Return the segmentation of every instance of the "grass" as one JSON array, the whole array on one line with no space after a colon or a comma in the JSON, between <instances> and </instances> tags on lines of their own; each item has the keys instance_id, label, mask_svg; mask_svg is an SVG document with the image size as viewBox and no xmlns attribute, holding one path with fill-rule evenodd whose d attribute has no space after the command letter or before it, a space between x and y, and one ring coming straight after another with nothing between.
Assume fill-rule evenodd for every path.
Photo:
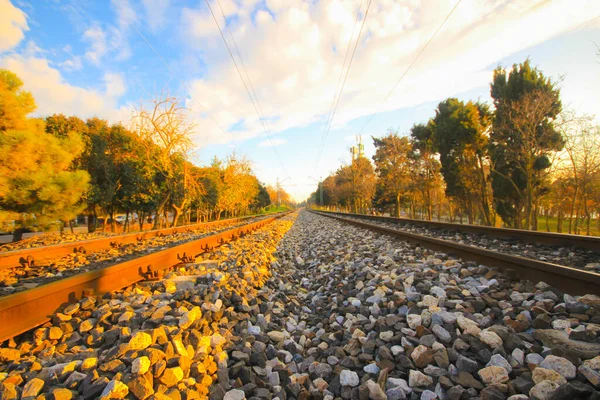
<instances>
[{"instance_id":1,"label":"grass","mask_svg":"<svg viewBox=\"0 0 600 400\"><path fill-rule=\"evenodd\" d=\"M259 215L263 215L281 212L289 211L290 209L286 205L282 205L278 207L274 205L270 205L262 209L259 213Z\"/></svg>"},{"instance_id":2,"label":"grass","mask_svg":"<svg viewBox=\"0 0 600 400\"><path fill-rule=\"evenodd\" d=\"M548 232L547 231L556 233L558 223L557 218L548 218L548 222L547 226L545 217L538 217L538 231ZM590 236L600 236L600 231L598 228L597 221L592 220L590 226ZM580 220L578 226L579 230L579 234L585 235L587 231L586 230L587 228L585 222ZM566 220L563 220L562 233L568 233L569 222L567 218ZM573 221L573 226L574 228L575 221Z\"/></svg>"}]
</instances>

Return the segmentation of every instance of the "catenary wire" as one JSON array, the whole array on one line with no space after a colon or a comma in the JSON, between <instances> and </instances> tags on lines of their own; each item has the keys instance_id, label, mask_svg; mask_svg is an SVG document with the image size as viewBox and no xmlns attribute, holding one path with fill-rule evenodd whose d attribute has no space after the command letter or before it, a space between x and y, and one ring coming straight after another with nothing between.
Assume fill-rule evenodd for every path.
<instances>
[{"instance_id":1,"label":"catenary wire","mask_svg":"<svg viewBox=\"0 0 600 400\"><path fill-rule=\"evenodd\" d=\"M401 76L377 108L381 108L387 101L392 94L417 61L424 52L435 37L445 24L454 12L462 1L463 0L458 0L454 7L451 10L442 22L417 55L409 65ZM361 135L366 127L378 112L377 110L371 114L365 123L360 130L359 135Z\"/></svg>"},{"instance_id":2,"label":"catenary wire","mask_svg":"<svg viewBox=\"0 0 600 400\"><path fill-rule=\"evenodd\" d=\"M357 12L355 20L353 27L347 46L344 59L336 87L334 93L330 107L328 112L324 130L319 146L319 150L315 162L315 166L313 171L313 175L317 168L321 158L325 140L325 132L329 123L335 102L338 95L338 91L344 75L344 70L346 66L346 62L349 54L351 45L354 37L354 33L360 17L360 13L362 8L363 0L361 0Z\"/></svg>"},{"instance_id":3,"label":"catenary wire","mask_svg":"<svg viewBox=\"0 0 600 400\"><path fill-rule=\"evenodd\" d=\"M361 26L348 65L348 67L344 76L339 94L336 99L334 94L334 99L335 105L332 111L329 119L327 125L321 144L318 154L317 160L312 175L314 175L317 169L321 159L325 144L331 128L332 123L334 119L343 91L352 63L357 48L360 41L360 39L368 14L369 10L372 0L369 0ZM360 7L357 14L358 17L360 11ZM341 73L343 75L343 67ZM362 7L362 1L361 4Z\"/></svg>"},{"instance_id":4,"label":"catenary wire","mask_svg":"<svg viewBox=\"0 0 600 400\"><path fill-rule=\"evenodd\" d=\"M271 145L282 170L285 175L288 176L287 172L280 158L278 153L275 148L275 146L267 127L257 105L245 80L242 74L229 45L213 11L211 6L209 0L205 0L207 5L215 23L219 31L221 37L224 43L231 58L249 97L266 134Z\"/></svg>"}]
</instances>

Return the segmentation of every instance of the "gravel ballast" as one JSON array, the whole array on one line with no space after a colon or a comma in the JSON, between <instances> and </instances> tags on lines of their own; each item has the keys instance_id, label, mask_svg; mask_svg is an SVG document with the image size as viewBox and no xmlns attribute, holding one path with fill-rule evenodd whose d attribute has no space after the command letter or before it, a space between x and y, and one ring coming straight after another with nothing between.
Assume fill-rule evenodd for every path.
<instances>
[{"instance_id":1,"label":"gravel ballast","mask_svg":"<svg viewBox=\"0 0 600 400\"><path fill-rule=\"evenodd\" d=\"M139 284L100 299L88 298L68 306L53 318L53 322L0 348L0 388L4 399L43 395L47 398L175 398L315 400L418 399L600 399L600 298L591 295L571 297L541 282L514 282L490 268L456 259L332 219L301 211L296 219L291 215L209 255L213 259L179 269L162 281Z\"/></svg>"},{"instance_id":2,"label":"gravel ballast","mask_svg":"<svg viewBox=\"0 0 600 400\"><path fill-rule=\"evenodd\" d=\"M558 292L544 283L511 282L493 269L450 258L446 255L412 247L401 241L304 211L279 245L271 278L260 293L270 301L260 314L252 315L247 323L236 326L235 336L240 338L235 344L228 374L232 390L242 390L246 398L351 399L521 399L598 398L600 351L597 333L600 329L600 299L595 296L574 297Z\"/></svg>"}]
</instances>

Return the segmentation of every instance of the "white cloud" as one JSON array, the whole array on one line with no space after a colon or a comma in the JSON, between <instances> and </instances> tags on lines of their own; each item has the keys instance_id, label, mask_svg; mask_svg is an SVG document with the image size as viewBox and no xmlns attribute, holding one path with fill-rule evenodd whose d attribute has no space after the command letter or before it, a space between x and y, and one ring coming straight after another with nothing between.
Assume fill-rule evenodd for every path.
<instances>
[{"instance_id":1,"label":"white cloud","mask_svg":"<svg viewBox=\"0 0 600 400\"><path fill-rule=\"evenodd\" d=\"M8 0L0 0L0 52L9 51L19 44L24 37L24 31L30 30L27 23L27 15L20 9L16 7Z\"/></svg>"},{"instance_id":2,"label":"white cloud","mask_svg":"<svg viewBox=\"0 0 600 400\"><path fill-rule=\"evenodd\" d=\"M83 36L85 40L90 43L90 48L85 54L85 58L92 63L99 66L101 60L108 50L107 42L106 38L106 34L102 28L98 25L94 25L85 31Z\"/></svg>"},{"instance_id":3,"label":"white cloud","mask_svg":"<svg viewBox=\"0 0 600 400\"><path fill-rule=\"evenodd\" d=\"M171 0L142 0L143 5L146 13L148 23L152 30L156 31L163 27L165 23L167 9L169 8Z\"/></svg>"},{"instance_id":4,"label":"white cloud","mask_svg":"<svg viewBox=\"0 0 600 400\"><path fill-rule=\"evenodd\" d=\"M259 143L258 147L274 147L279 146L286 143L286 140L284 139L275 139L269 140L269 139Z\"/></svg>"},{"instance_id":5,"label":"white cloud","mask_svg":"<svg viewBox=\"0 0 600 400\"><path fill-rule=\"evenodd\" d=\"M118 26L122 29L127 29L129 26L137 21L136 13L129 2L129 0L111 0L111 6L114 8L117 15L117 20Z\"/></svg>"},{"instance_id":6,"label":"white cloud","mask_svg":"<svg viewBox=\"0 0 600 400\"><path fill-rule=\"evenodd\" d=\"M105 73L104 78L105 85L106 89L105 91L107 96L112 97L117 97L121 96L126 93L126 87L125 80L123 74L117 73Z\"/></svg>"},{"instance_id":7,"label":"white cloud","mask_svg":"<svg viewBox=\"0 0 600 400\"><path fill-rule=\"evenodd\" d=\"M441 2L437 0L398 2L394 0L380 0L372 4L332 128L339 128L351 120L378 111L388 111L437 100L489 84L492 67L502 58L574 29L600 15L600 2L581 0L575 8L570 0L515 2L504 0L486 1L464 0L426 51L384 105L379 106L392 87L454 5L454 1ZM231 0L221 2L272 133L325 120L335 90L356 15L357 2L348 0L309 2L298 0L267 0L268 12ZM237 141L265 134L221 39L210 12L204 7L200 9L185 9L182 13L182 36L190 48L201 51L208 68L202 79L195 79L187 84L191 98L188 104L199 116L203 144ZM242 122L244 129L223 134L214 123L204 116L203 109L207 110L225 130ZM217 4L212 7L222 28L224 22ZM224 31L231 48L235 51L227 30Z\"/></svg>"},{"instance_id":8,"label":"white cloud","mask_svg":"<svg viewBox=\"0 0 600 400\"><path fill-rule=\"evenodd\" d=\"M67 71L75 71L79 70L83 67L82 58L81 56L74 56L70 59L68 59L58 64L60 67Z\"/></svg>"},{"instance_id":9,"label":"white cloud","mask_svg":"<svg viewBox=\"0 0 600 400\"><path fill-rule=\"evenodd\" d=\"M121 29L111 26L104 29L99 24L94 24L85 31L83 37L85 41L89 42L89 48L84 56L92 65L100 66L103 59L110 54L118 61L122 61L128 59L131 55L131 50L125 34Z\"/></svg>"},{"instance_id":10,"label":"white cloud","mask_svg":"<svg viewBox=\"0 0 600 400\"><path fill-rule=\"evenodd\" d=\"M24 88L32 93L38 106L36 114L44 116L56 113L65 113L83 118L98 116L109 119L114 122L118 122L117 116L122 116L117 111L117 99L119 95L118 79L115 75L110 78L111 85L107 84L106 93L98 90L84 88L72 85L65 81L58 70L52 67L47 59L36 57L28 57L14 54L0 58L0 66L16 73L24 83Z\"/></svg>"}]
</instances>

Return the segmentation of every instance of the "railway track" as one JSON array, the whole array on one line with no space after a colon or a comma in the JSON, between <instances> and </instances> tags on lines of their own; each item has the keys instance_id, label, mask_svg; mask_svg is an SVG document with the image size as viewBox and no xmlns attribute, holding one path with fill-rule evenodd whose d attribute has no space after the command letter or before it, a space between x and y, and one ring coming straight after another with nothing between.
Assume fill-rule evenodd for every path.
<instances>
[{"instance_id":1,"label":"railway track","mask_svg":"<svg viewBox=\"0 0 600 400\"><path fill-rule=\"evenodd\" d=\"M5 398L107 398L292 399L325 398L358 399L527 399L600 398L600 297L589 294L581 297L540 281L516 280L492 267L452 257L449 251L435 251L424 245L414 246L392 233L322 215L303 211L275 220L243 238L229 242L193 261L187 255L157 262L164 266L181 263L157 280L143 280L115 291L109 287L122 275L118 270L106 278L106 291L65 302L47 323L0 346L0 397ZM139 265L130 272L139 278Z\"/></svg>"},{"instance_id":2,"label":"railway track","mask_svg":"<svg viewBox=\"0 0 600 400\"><path fill-rule=\"evenodd\" d=\"M256 221L267 217L263 216L252 216L173 228L123 235L38 248L13 251L5 253L4 262L0 264L0 297L32 288L74 275L109 266L117 262L121 262L135 258L145 254L173 246L243 224L249 221ZM21 262L17 263L18 258Z\"/></svg>"},{"instance_id":3,"label":"railway track","mask_svg":"<svg viewBox=\"0 0 600 400\"><path fill-rule=\"evenodd\" d=\"M125 287L142 280L159 278L164 270L179 264L193 262L197 256L214 248L243 236L287 214L283 213L265 218L195 240L106 267L79 274L28 290L0 298L0 342L27 331L49 320L54 312L65 304L75 302L83 297L94 295L101 295ZM102 239L100 244L97 239L85 244L86 249L97 249L103 246L111 246L109 241ZM164 234L168 231L183 231L192 227L184 227L145 233L154 236ZM73 249L73 244L53 246L55 254ZM111 241L118 239L129 242L137 239L140 235L125 235L119 238L111 237ZM27 249L24 253L35 250L35 254L41 254L39 249ZM84 245L80 242L75 245L80 247Z\"/></svg>"},{"instance_id":4,"label":"railway track","mask_svg":"<svg viewBox=\"0 0 600 400\"><path fill-rule=\"evenodd\" d=\"M13 268L19 265L27 265L32 266L37 264L73 253L89 253L112 248L118 245L122 245L136 242L154 237L159 237L171 235L176 233L191 232L201 227L217 227L233 223L241 222L261 216L248 216L246 217L236 218L182 226L127 234L106 236L107 237L58 244L47 246L43 246L0 252L0 270L8 268Z\"/></svg>"},{"instance_id":5,"label":"railway track","mask_svg":"<svg viewBox=\"0 0 600 400\"><path fill-rule=\"evenodd\" d=\"M437 238L430 235L426 235L409 232L403 229L398 229L398 225L414 223L413 220L407 221L391 218L329 212L314 212L321 215L374 231L386 234L422 246L447 253L469 261L474 261L487 266L498 268L515 280L528 279L535 282L542 281L554 286L565 292L573 294L600 294L600 274L586 270L501 252L490 250L480 247ZM544 243L556 246L568 246L596 250L600 249L600 239L570 235L560 235L535 232L530 236L524 231L474 226L464 227L469 233L491 235L495 237L510 238L534 243L540 240ZM433 222L431 226L450 228L449 224ZM451 228L455 230L463 229L462 225L451 224ZM598 242L598 246L593 246L594 242Z\"/></svg>"},{"instance_id":6,"label":"railway track","mask_svg":"<svg viewBox=\"0 0 600 400\"><path fill-rule=\"evenodd\" d=\"M326 211L318 211L324 215L335 215L352 218L357 218L399 225L411 225L440 230L453 231L483 235L498 238L516 239L528 243L533 243L580 248L600 252L600 237L556 233L492 227L479 225L459 224L436 221L431 221L403 218L388 217L349 213Z\"/></svg>"}]
</instances>

